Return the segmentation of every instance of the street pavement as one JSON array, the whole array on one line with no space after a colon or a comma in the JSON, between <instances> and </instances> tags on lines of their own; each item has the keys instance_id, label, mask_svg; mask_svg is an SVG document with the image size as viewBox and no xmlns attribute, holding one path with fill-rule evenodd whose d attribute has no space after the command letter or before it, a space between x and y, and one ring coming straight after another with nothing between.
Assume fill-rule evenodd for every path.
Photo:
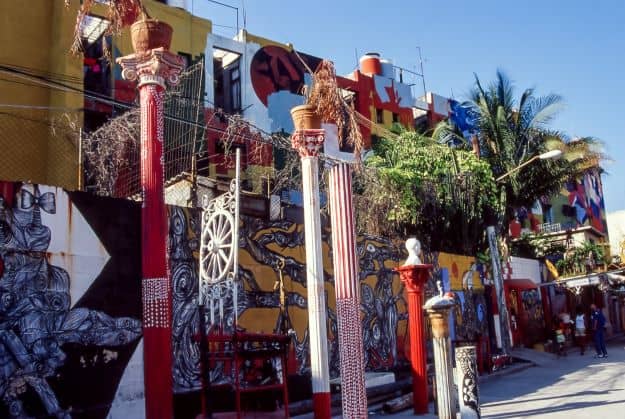
<instances>
[{"instance_id":1,"label":"street pavement","mask_svg":"<svg viewBox=\"0 0 625 419\"><path fill-rule=\"evenodd\" d=\"M570 349L567 356L559 358L552 354L526 350L515 351L515 355L531 361L536 365L509 373L487 376L480 384L480 398L483 418L512 419L520 418L611 419L625 419L625 351L623 338L619 338L608 344L608 359L594 359L594 351L590 347L582 357L577 349ZM438 418L433 414L414 416L411 409L403 412L392 414L384 414L379 405L369 407L369 418L420 418L425 419ZM434 406L430 403L430 413Z\"/></svg>"},{"instance_id":2,"label":"street pavement","mask_svg":"<svg viewBox=\"0 0 625 419\"><path fill-rule=\"evenodd\" d=\"M483 418L499 418L503 419L522 418L559 418L574 419L581 418L604 419L625 419L625 351L622 338L608 345L608 357L604 359L594 359L594 351L590 348L582 357L577 350L571 349L566 357L557 358L551 354L544 354L540 360L532 360L538 365L517 373L486 381L480 388L480 394Z\"/></svg>"}]
</instances>

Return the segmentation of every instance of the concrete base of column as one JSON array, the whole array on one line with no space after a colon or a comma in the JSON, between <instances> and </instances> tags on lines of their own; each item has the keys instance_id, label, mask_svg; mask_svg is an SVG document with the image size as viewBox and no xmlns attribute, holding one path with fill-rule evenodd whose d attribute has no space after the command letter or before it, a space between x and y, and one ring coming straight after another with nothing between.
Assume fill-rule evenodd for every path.
<instances>
[{"instance_id":1,"label":"concrete base of column","mask_svg":"<svg viewBox=\"0 0 625 419\"><path fill-rule=\"evenodd\" d=\"M433 338L433 348L435 365L436 381L436 395L439 419L456 419L456 411L455 396L453 376L453 369L451 363L451 347L449 337Z\"/></svg>"}]
</instances>

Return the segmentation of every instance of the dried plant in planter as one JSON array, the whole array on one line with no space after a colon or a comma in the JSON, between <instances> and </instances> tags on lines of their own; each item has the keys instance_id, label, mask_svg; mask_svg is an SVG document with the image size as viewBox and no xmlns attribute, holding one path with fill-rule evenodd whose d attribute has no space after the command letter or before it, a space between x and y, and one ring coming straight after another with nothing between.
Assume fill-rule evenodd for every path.
<instances>
[{"instance_id":1,"label":"dried plant in planter","mask_svg":"<svg viewBox=\"0 0 625 419\"><path fill-rule=\"evenodd\" d=\"M358 163L363 144L362 134L356 118L356 112L352 105L345 100L337 83L335 68L332 62L327 60L322 60L313 74L312 72L312 86L304 91L306 99L305 103L315 107L315 111L323 123L333 123L337 125L340 146L345 141L354 148L354 153Z\"/></svg>"},{"instance_id":2,"label":"dried plant in planter","mask_svg":"<svg viewBox=\"0 0 625 419\"><path fill-rule=\"evenodd\" d=\"M109 34L115 34L119 33L121 29L131 24L136 20L143 8L142 0L109 0L106 2L98 2L95 0L80 0L81 4L77 14L76 24L74 30L74 38L70 51L75 54L82 52L83 48L81 36L81 30L95 3L101 3L108 9L107 18L110 23L106 33ZM69 7L73 0L65 0L66 7Z\"/></svg>"}]
</instances>

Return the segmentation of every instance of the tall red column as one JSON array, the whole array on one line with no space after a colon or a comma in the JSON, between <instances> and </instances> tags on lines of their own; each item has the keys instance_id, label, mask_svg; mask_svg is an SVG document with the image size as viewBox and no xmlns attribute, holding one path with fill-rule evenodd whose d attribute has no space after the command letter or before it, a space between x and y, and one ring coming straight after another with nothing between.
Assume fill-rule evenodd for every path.
<instances>
[{"instance_id":1,"label":"tall red column","mask_svg":"<svg viewBox=\"0 0 625 419\"><path fill-rule=\"evenodd\" d=\"M425 348L425 330L423 309L424 299L424 286L428 278L429 271L433 266L428 264L418 264L414 265L403 266L396 269L399 274L407 292L408 300L408 320L410 340L410 354L413 376L413 405L415 414L424 414L428 412L427 364L427 354Z\"/></svg>"},{"instance_id":2,"label":"tall red column","mask_svg":"<svg viewBox=\"0 0 625 419\"><path fill-rule=\"evenodd\" d=\"M352 419L362 419L368 417L364 370L364 356L361 319L360 318L360 291L358 275L358 261L356 251L354 215L353 209L351 167L346 163L336 163L330 168L329 179L329 195L331 219L333 260L340 357L341 386L342 398L342 417Z\"/></svg>"},{"instance_id":3,"label":"tall red column","mask_svg":"<svg viewBox=\"0 0 625 419\"><path fill-rule=\"evenodd\" d=\"M141 111L141 169L142 201L141 224L142 265L143 336L144 354L144 375L146 418L169 419L173 417L172 348L171 343L171 286L169 278L167 252L168 223L164 198L164 157L163 153L164 129L163 100L166 80L173 84L178 83L178 76L183 67L183 59L161 48L120 58L116 61L123 67L122 76L130 80L139 80L139 87Z\"/></svg>"}]
</instances>

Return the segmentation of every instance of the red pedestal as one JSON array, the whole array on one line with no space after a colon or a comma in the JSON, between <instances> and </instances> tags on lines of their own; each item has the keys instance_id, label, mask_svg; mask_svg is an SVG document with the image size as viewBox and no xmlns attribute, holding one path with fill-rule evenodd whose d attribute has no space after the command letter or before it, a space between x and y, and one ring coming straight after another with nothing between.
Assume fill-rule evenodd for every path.
<instances>
[{"instance_id":1,"label":"red pedestal","mask_svg":"<svg viewBox=\"0 0 625 419\"><path fill-rule=\"evenodd\" d=\"M428 264L404 266L395 269L399 274L407 292L408 298L408 320L410 340L410 354L413 376L413 392L414 414L424 414L428 412L427 364L427 354L425 348L423 304L424 304L424 287L429 275L429 270L433 266Z\"/></svg>"}]
</instances>

